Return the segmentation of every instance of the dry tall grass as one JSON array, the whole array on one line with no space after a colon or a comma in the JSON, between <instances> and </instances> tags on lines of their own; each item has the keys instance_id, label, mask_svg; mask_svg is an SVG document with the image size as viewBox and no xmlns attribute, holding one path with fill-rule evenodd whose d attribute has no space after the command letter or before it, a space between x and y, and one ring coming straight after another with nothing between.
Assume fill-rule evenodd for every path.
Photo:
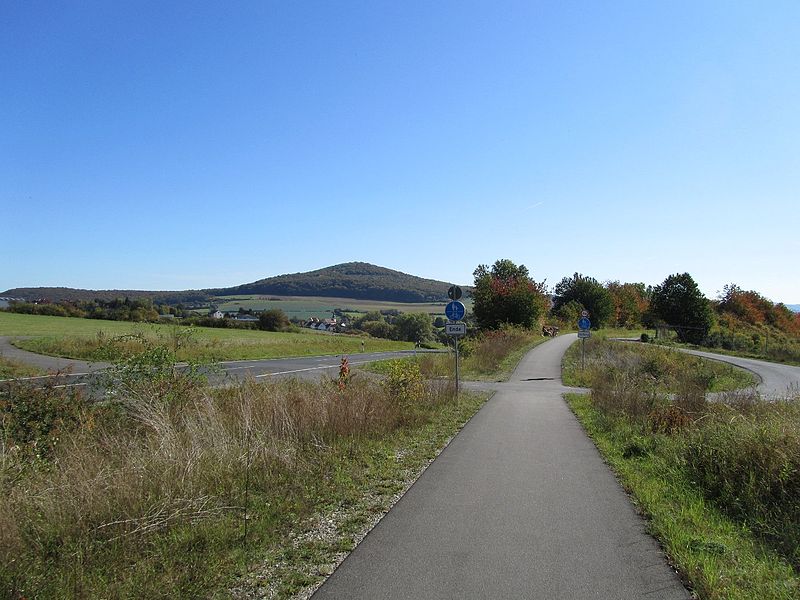
<instances>
[{"instance_id":1,"label":"dry tall grass","mask_svg":"<svg viewBox=\"0 0 800 600\"><path fill-rule=\"evenodd\" d=\"M538 332L516 327L505 327L498 330L484 332L479 336L468 343L468 352L464 362L464 367L466 371L484 375L491 374L499 370L503 361L513 353L529 345L532 341L541 339Z\"/></svg>"},{"instance_id":2,"label":"dry tall grass","mask_svg":"<svg viewBox=\"0 0 800 600\"><path fill-rule=\"evenodd\" d=\"M359 438L381 434L423 417L427 408L451 401L454 395L447 385L418 381L413 402L395 397L392 386L353 377L342 390L334 381L316 384L293 380L278 380L265 383L246 382L226 389L211 389L177 372L169 376L127 384L123 398L112 407L86 409L72 431L62 431L49 459L40 463L20 466L18 448L4 422L0 459L0 565L0 583L13 598L36 586L25 571L70 573L76 563L103 561L103 556L123 546L128 560L147 550L154 535L180 524L197 523L225 513L240 515L244 508L244 483L246 469L255 488L269 489L275 475L306 470L319 448L345 438Z\"/></svg>"}]
</instances>

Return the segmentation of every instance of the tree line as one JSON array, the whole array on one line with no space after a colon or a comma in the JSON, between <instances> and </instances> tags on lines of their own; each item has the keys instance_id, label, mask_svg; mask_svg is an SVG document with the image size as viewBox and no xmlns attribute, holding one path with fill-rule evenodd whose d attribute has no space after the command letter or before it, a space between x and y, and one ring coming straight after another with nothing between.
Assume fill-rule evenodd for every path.
<instances>
[{"instance_id":1,"label":"tree line","mask_svg":"<svg viewBox=\"0 0 800 600\"><path fill-rule=\"evenodd\" d=\"M600 282L592 277L578 273L565 277L555 285L551 296L544 282L536 282L523 264L518 266L508 259L500 259L491 266L479 265L474 272L474 316L481 329L494 329L505 323L530 328L551 320L573 327L584 310L589 313L593 328L611 326L625 328L660 328L674 331L679 341L716 347L730 345L732 349L747 349L738 347L763 343L755 328L766 327L789 336L800 337L800 316L781 303L774 303L755 291L745 291L735 284L727 285L717 299L706 299L690 273L671 274L660 285L652 286L641 283ZM749 334L735 343L727 332L750 327Z\"/></svg>"},{"instance_id":2,"label":"tree line","mask_svg":"<svg viewBox=\"0 0 800 600\"><path fill-rule=\"evenodd\" d=\"M479 329L492 330L507 324L533 329L550 322L573 328L583 311L588 311L593 327L648 328L673 330L678 341L737 350L750 350L762 346L767 349L772 335L773 349L784 335L796 341L800 334L800 316L781 303L774 303L757 292L744 290L735 284L726 285L717 299L707 299L689 273L672 274L656 287L642 283L600 282L595 278L579 273L565 277L550 290L544 281L537 282L526 267L502 258L491 265L480 265L474 270L473 313L468 319ZM155 322L166 316L180 317L180 323L200 326L245 328L272 331L298 331L297 324L291 323L283 311L276 309L260 313L258 321L251 322L196 316L182 305L160 304L147 297L65 301L57 303L12 302L7 310L20 313L116 320ZM447 341L440 330L446 321L441 317L433 318L424 313L401 313L389 310L369 312L349 322L349 329L376 337L417 342Z\"/></svg>"},{"instance_id":3,"label":"tree line","mask_svg":"<svg viewBox=\"0 0 800 600\"><path fill-rule=\"evenodd\" d=\"M26 314L72 317L123 321L154 322L159 320L161 315L188 316L182 305L156 304L150 297L143 297L133 298L125 297L107 300L99 298L87 300L62 301L57 303L49 302L36 303L32 302L17 301L11 302L7 310L11 312Z\"/></svg>"}]
</instances>

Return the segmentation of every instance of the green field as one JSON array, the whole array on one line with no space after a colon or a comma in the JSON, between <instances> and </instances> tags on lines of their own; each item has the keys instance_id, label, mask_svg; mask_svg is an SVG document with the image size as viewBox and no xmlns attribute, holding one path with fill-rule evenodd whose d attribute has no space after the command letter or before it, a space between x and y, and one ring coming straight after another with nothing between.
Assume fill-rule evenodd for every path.
<instances>
[{"instance_id":1,"label":"green field","mask_svg":"<svg viewBox=\"0 0 800 600\"><path fill-rule=\"evenodd\" d=\"M288 317L304 320L314 316L320 318L328 318L337 309L347 313L361 313L384 310L395 310L406 313L413 312L420 312L427 313L433 316L443 316L446 302L426 303L405 303L325 297L302 297L284 296L245 295L241 296L228 296L215 298L215 303L220 311L236 311L240 308L247 310L261 311L271 309L279 309L284 311ZM471 308L471 299L463 302L469 312Z\"/></svg>"},{"instance_id":2,"label":"green field","mask_svg":"<svg viewBox=\"0 0 800 600\"><path fill-rule=\"evenodd\" d=\"M62 317L39 316L0 312L0 335L16 337L33 337L15 342L21 348L45 354L98 361L101 346L114 337L137 334L156 343L170 344L178 338L189 336L188 343L181 342L182 347L178 354L179 360L233 360L333 354L354 354L362 351L362 340L366 352L412 349L412 343L342 335L335 335L309 330L296 333L277 333L261 331L149 324Z\"/></svg>"},{"instance_id":3,"label":"green field","mask_svg":"<svg viewBox=\"0 0 800 600\"><path fill-rule=\"evenodd\" d=\"M60 317L20 314L4 312L0 311L0 336L95 336L99 330L111 335L126 335L152 326L142 324L120 321L109 321L64 317Z\"/></svg>"}]
</instances>

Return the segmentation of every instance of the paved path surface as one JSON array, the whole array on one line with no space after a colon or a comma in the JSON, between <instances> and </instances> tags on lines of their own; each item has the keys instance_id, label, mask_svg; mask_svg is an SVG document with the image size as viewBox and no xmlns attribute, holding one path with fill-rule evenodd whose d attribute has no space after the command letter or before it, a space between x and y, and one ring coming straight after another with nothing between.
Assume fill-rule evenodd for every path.
<instances>
[{"instance_id":1,"label":"paved path surface","mask_svg":"<svg viewBox=\"0 0 800 600\"><path fill-rule=\"evenodd\" d=\"M790 395L800 393L800 367L718 354L701 351L683 349L682 351L699 356L732 364L753 372L759 377L760 383L756 386L756 390L765 399L785 398Z\"/></svg>"},{"instance_id":2,"label":"paved path surface","mask_svg":"<svg viewBox=\"0 0 800 600\"><path fill-rule=\"evenodd\" d=\"M564 335L539 346L527 355L506 384L494 384L498 391L316 593L313 599L496 599L505 598L548 599L668 600L690 598L626 496L561 397L560 359L576 335Z\"/></svg>"},{"instance_id":3,"label":"paved path surface","mask_svg":"<svg viewBox=\"0 0 800 600\"><path fill-rule=\"evenodd\" d=\"M13 339L21 339L22 336L0 336L0 355L13 360L33 366L43 371L79 374L91 373L109 367L108 363L91 363L84 361L47 356L30 352L17 348L9 342Z\"/></svg>"}]
</instances>

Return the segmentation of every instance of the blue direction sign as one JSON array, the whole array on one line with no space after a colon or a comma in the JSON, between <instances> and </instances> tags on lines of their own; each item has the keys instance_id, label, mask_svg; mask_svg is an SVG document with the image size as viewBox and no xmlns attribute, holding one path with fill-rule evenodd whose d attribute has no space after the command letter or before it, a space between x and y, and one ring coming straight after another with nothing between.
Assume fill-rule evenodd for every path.
<instances>
[{"instance_id":1,"label":"blue direction sign","mask_svg":"<svg viewBox=\"0 0 800 600\"><path fill-rule=\"evenodd\" d=\"M445 313L448 319L452 321L460 321L465 315L465 308L464 304L458 301L452 301L447 304L445 309Z\"/></svg>"},{"instance_id":2,"label":"blue direction sign","mask_svg":"<svg viewBox=\"0 0 800 600\"><path fill-rule=\"evenodd\" d=\"M581 317L578 321L578 325L579 329L583 331L588 330L590 329L591 325L589 318L585 317Z\"/></svg>"}]
</instances>

